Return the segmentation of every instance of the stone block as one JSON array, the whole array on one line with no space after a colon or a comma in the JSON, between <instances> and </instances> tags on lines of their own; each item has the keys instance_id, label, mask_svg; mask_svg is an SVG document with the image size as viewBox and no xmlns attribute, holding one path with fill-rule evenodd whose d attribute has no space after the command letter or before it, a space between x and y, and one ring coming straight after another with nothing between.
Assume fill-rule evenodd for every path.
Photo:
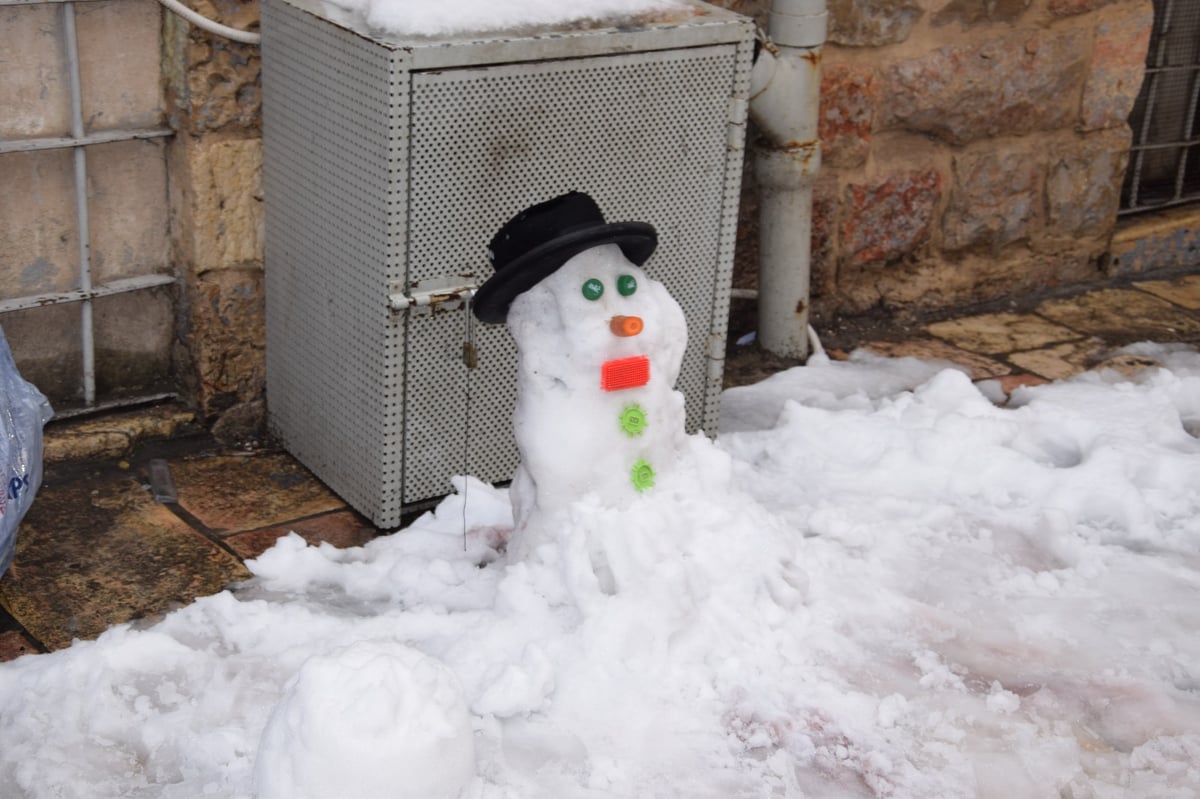
<instances>
[{"instance_id":1,"label":"stone block","mask_svg":"<svg viewBox=\"0 0 1200 799\"><path fill-rule=\"evenodd\" d=\"M944 246L951 251L973 248L996 251L1011 243L1027 238L1039 207L1042 192L1043 166L1034 154L1023 150L1001 149L993 142L985 149L970 151L953 157L953 186L943 224Z\"/></svg>"},{"instance_id":2,"label":"stone block","mask_svg":"<svg viewBox=\"0 0 1200 799\"><path fill-rule=\"evenodd\" d=\"M875 70L870 67L826 62L822 67L819 127L823 165L831 167L854 167L864 163L868 155L879 93Z\"/></svg>"},{"instance_id":3,"label":"stone block","mask_svg":"<svg viewBox=\"0 0 1200 799\"><path fill-rule=\"evenodd\" d=\"M193 369L194 393L202 415L210 419L238 404L261 399L265 384L265 342L263 278L261 268L249 268L214 271L198 277L188 288L190 303L189 321L190 329L189 343Z\"/></svg>"},{"instance_id":4,"label":"stone block","mask_svg":"<svg viewBox=\"0 0 1200 799\"><path fill-rule=\"evenodd\" d=\"M1115 225L1131 134L1125 127L1071 141L1073 146L1059 145L1048 169L1046 184L1046 207L1048 234L1053 236L1098 237L1107 235Z\"/></svg>"},{"instance_id":5,"label":"stone block","mask_svg":"<svg viewBox=\"0 0 1200 799\"><path fill-rule=\"evenodd\" d=\"M869 184L852 184L846 187L842 205L843 220L839 232L843 257L851 265L894 262L911 254L927 240L942 192L943 178L934 168L888 176Z\"/></svg>"},{"instance_id":6,"label":"stone block","mask_svg":"<svg viewBox=\"0 0 1200 799\"><path fill-rule=\"evenodd\" d=\"M191 27L186 33L188 43L174 58L182 58L184 78L174 77L183 86L176 86L178 111L186 115L180 125L193 133L233 128L259 129L261 122L261 60L258 46L235 42ZM199 0L193 5L198 12L224 24L242 30L257 31L259 21L259 0Z\"/></svg>"},{"instance_id":7,"label":"stone block","mask_svg":"<svg viewBox=\"0 0 1200 799\"><path fill-rule=\"evenodd\" d=\"M1000 355L1008 352L1037 349L1050 344L1055 344L1080 338L1079 333L1032 314L997 313L958 318L928 325L924 329L936 337L947 340L958 347L973 352L991 355Z\"/></svg>"},{"instance_id":8,"label":"stone block","mask_svg":"<svg viewBox=\"0 0 1200 799\"><path fill-rule=\"evenodd\" d=\"M851 46L876 46L901 42L907 39L915 22L922 16L923 11L919 0L832 0L828 3L829 21L828 41Z\"/></svg>"},{"instance_id":9,"label":"stone block","mask_svg":"<svg viewBox=\"0 0 1200 799\"><path fill-rule=\"evenodd\" d=\"M197 274L215 269L240 267L248 262L261 262L263 257L263 233L264 213L261 183L262 143L261 138L181 138L172 145L172 170L175 193L176 218L181 254Z\"/></svg>"},{"instance_id":10,"label":"stone block","mask_svg":"<svg viewBox=\"0 0 1200 799\"><path fill-rule=\"evenodd\" d=\"M1048 9L1054 16L1062 17L1073 16L1093 11L1120 1L1121 0L1049 0Z\"/></svg>"},{"instance_id":11,"label":"stone block","mask_svg":"<svg viewBox=\"0 0 1200 799\"><path fill-rule=\"evenodd\" d=\"M151 127L161 125L164 115L160 48L154 45L161 37L163 8L154 0L108 0L104 2L79 3L76 7L82 92L82 112L87 130ZM140 46L130 46L130 42L140 42Z\"/></svg>"},{"instance_id":12,"label":"stone block","mask_svg":"<svg viewBox=\"0 0 1200 799\"><path fill-rule=\"evenodd\" d=\"M999 22L1008 23L1015 22L1030 7L1032 0L952 0L936 12L931 21L935 27L958 22L963 28L970 28L980 24L986 24Z\"/></svg>"},{"instance_id":13,"label":"stone block","mask_svg":"<svg viewBox=\"0 0 1200 799\"><path fill-rule=\"evenodd\" d=\"M139 443L152 439L165 439L193 431L194 413L173 405L159 405L128 412L104 414L100 416L56 423L46 428L44 440L44 460L48 463L112 459L129 456Z\"/></svg>"},{"instance_id":14,"label":"stone block","mask_svg":"<svg viewBox=\"0 0 1200 799\"><path fill-rule=\"evenodd\" d=\"M42 293L67 291L78 286L78 245L72 156L68 149L0 154L0 261L0 300Z\"/></svg>"},{"instance_id":15,"label":"stone block","mask_svg":"<svg viewBox=\"0 0 1200 799\"><path fill-rule=\"evenodd\" d=\"M1110 18L1098 25L1090 71L1085 84L1081 109L1081 125L1086 130L1091 130L1124 126L1132 110L1143 81L1145 70L1145 61L1154 19L1152 6L1148 1L1125 7L1122 15Z\"/></svg>"},{"instance_id":16,"label":"stone block","mask_svg":"<svg viewBox=\"0 0 1200 799\"><path fill-rule=\"evenodd\" d=\"M1021 134L1070 127L1075 121L1078 99L1086 70L1086 42L1081 31L1052 32L1016 32L989 38L981 42L949 45L915 58L895 62L884 71L881 95L886 98L884 126L927 134L958 145L989 136Z\"/></svg>"},{"instance_id":17,"label":"stone block","mask_svg":"<svg viewBox=\"0 0 1200 799\"><path fill-rule=\"evenodd\" d=\"M1200 207L1182 206L1152 214L1138 216L1121 224L1112 237L1109 254L1109 272L1119 275L1142 273L1150 270L1194 267L1200 254Z\"/></svg>"},{"instance_id":18,"label":"stone block","mask_svg":"<svg viewBox=\"0 0 1200 799\"><path fill-rule=\"evenodd\" d=\"M71 129L69 84L62 72L65 61L59 32L63 7L56 3L31 5L0 6L0 31L4 32L4 52L0 66L4 79L0 81L0 138L11 138L41 136L66 136Z\"/></svg>"},{"instance_id":19,"label":"stone block","mask_svg":"<svg viewBox=\"0 0 1200 799\"><path fill-rule=\"evenodd\" d=\"M166 163L163 142L157 139L96 145L87 149L91 246L90 259L94 283L103 283L130 276L171 272L168 235L169 224Z\"/></svg>"}]
</instances>

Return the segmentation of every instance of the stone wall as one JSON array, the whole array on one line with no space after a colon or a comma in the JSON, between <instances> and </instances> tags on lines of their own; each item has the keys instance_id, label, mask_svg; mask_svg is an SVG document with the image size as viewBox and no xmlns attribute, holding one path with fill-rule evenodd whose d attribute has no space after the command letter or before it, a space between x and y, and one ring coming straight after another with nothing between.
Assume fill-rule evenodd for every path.
<instances>
[{"instance_id":1,"label":"stone wall","mask_svg":"<svg viewBox=\"0 0 1200 799\"><path fill-rule=\"evenodd\" d=\"M1100 278L1113 231L1131 136L1125 122L1140 88L1153 16L1149 0L830 0L829 36L822 58L821 142L824 160L814 199L813 312L817 328L839 316L876 310L909 315ZM729 6L765 20L766 2L727 2ZM738 278L752 285L752 273Z\"/></svg>"},{"instance_id":2,"label":"stone wall","mask_svg":"<svg viewBox=\"0 0 1200 799\"><path fill-rule=\"evenodd\" d=\"M163 63L167 78L168 116L177 133L169 148L171 229L175 256L183 277L180 339L188 367L184 374L186 386L202 416L218 435L232 440L259 432L264 420L265 359L264 345L262 145L260 115L260 59L258 46L237 43L192 27L172 14L165 15ZM257 30L258 2L233 0L201 0L190 4L203 15L238 29Z\"/></svg>"}]
</instances>

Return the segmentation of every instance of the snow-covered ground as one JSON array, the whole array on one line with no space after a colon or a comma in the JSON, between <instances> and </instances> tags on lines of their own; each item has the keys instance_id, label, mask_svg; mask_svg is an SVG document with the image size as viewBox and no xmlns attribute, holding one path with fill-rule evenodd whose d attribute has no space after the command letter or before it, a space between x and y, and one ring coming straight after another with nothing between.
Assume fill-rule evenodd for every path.
<instances>
[{"instance_id":1,"label":"snow-covered ground","mask_svg":"<svg viewBox=\"0 0 1200 799\"><path fill-rule=\"evenodd\" d=\"M1008 408L995 407L963 374L936 364L859 355L844 363L824 360L724 394L720 439L691 438L683 464L621 512L581 498L541 559L509 564L497 548L511 522L507 493L471 480L408 530L353 550L308 547L293 535L251 564L256 578L233 591L199 600L150 627L115 627L98 640L0 665L0 797L239 797L260 796L541 798L602 797L1054 797L1197 797L1200 784L1200 354L1146 344L1134 350L1164 363L1131 379L1107 372L1016 392ZM591 566L599 556L612 572L602 581Z\"/></svg>"}]
</instances>

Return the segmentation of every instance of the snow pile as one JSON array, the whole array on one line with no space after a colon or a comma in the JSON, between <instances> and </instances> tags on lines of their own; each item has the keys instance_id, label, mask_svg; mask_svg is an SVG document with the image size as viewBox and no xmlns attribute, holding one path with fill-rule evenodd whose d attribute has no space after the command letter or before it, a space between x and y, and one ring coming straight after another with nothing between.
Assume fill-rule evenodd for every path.
<instances>
[{"instance_id":1,"label":"snow pile","mask_svg":"<svg viewBox=\"0 0 1200 799\"><path fill-rule=\"evenodd\" d=\"M328 4L351 14L373 30L402 35L434 36L464 33L480 33L568 25L589 21L615 21L646 14L677 12L687 6L682 0L522 0L458 0L454 2L436 3L425 0L325 0Z\"/></svg>"},{"instance_id":2,"label":"snow pile","mask_svg":"<svg viewBox=\"0 0 1200 799\"><path fill-rule=\"evenodd\" d=\"M507 491L459 479L456 494L404 531L355 550L307 547L298 536L286 538L252 565L257 576L246 587L203 599L139 630L120 626L95 641L0 666L0 797L252 797L255 765L284 781L272 764L343 760L341 789L363 768L444 781L469 799L572 799L586 797L1194 797L1200 794L1200 354L1145 345L1136 354L1158 358L1165 365L1129 381L1114 373L1018 391L1008 408L996 408L961 374L912 361L857 357L847 363L822 360L724 396L727 427L717 444L688 437L681 458L683 468L662 471L654 487L619 509L582 497L564 515L539 558L511 563L497 547L513 524ZM274 783L298 796L322 795L315 780ZM473 733L474 765L466 764L460 700ZM601 549L612 581L605 585L592 566Z\"/></svg>"},{"instance_id":3,"label":"snow pile","mask_svg":"<svg viewBox=\"0 0 1200 799\"><path fill-rule=\"evenodd\" d=\"M356 799L456 799L474 776L475 760L472 728L456 678L441 663L401 644L363 641L333 653L309 658L288 685L263 734L256 761L255 786L258 799L319 799L336 796L352 796Z\"/></svg>"}]
</instances>

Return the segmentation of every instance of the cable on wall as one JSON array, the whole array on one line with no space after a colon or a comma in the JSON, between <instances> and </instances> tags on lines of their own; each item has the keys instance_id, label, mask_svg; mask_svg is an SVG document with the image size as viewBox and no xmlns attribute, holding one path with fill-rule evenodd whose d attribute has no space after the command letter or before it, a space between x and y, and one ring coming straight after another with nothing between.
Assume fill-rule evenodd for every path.
<instances>
[{"instance_id":1,"label":"cable on wall","mask_svg":"<svg viewBox=\"0 0 1200 799\"><path fill-rule=\"evenodd\" d=\"M162 5L185 19L192 24L204 30L239 42L257 45L261 43L261 34L245 31L230 27L207 18L176 0L158 0Z\"/></svg>"}]
</instances>

